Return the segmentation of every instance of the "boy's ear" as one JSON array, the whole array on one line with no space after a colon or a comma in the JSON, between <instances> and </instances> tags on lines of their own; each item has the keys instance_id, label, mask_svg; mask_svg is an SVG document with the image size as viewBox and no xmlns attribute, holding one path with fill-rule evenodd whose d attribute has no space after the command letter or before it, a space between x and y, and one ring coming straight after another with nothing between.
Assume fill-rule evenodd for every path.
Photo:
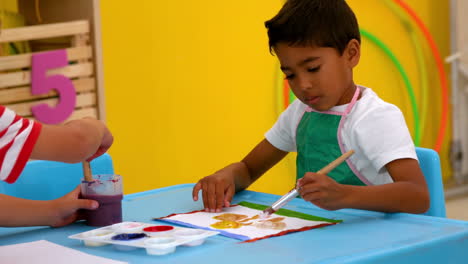
<instances>
[{"instance_id":1,"label":"boy's ear","mask_svg":"<svg viewBox=\"0 0 468 264\"><path fill-rule=\"evenodd\" d=\"M353 39L349 41L347 46L344 52L344 56L345 55L350 67L354 68L359 63L360 57L360 44L358 40L354 39Z\"/></svg>"}]
</instances>

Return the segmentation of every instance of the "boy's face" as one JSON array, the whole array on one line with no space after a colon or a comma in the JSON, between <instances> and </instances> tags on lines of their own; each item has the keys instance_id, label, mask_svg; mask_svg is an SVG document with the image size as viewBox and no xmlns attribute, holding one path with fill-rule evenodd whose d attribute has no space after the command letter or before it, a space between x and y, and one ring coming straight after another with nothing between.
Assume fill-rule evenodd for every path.
<instances>
[{"instance_id":1,"label":"boy's face","mask_svg":"<svg viewBox=\"0 0 468 264\"><path fill-rule=\"evenodd\" d=\"M280 62L282 70L286 77L293 92L299 100L316 110L321 111L328 110L334 106L349 103L351 100L355 90L355 86L352 79L352 68L357 65L359 58L359 42L356 40L351 40L341 56L335 48L308 46L292 46L285 43L279 43L273 48Z\"/></svg>"}]
</instances>

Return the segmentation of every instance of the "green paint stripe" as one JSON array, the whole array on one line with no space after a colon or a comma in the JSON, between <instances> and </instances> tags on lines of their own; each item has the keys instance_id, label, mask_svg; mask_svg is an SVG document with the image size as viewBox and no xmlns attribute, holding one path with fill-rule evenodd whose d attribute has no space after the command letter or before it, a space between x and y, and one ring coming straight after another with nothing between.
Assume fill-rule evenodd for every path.
<instances>
[{"instance_id":1,"label":"green paint stripe","mask_svg":"<svg viewBox=\"0 0 468 264\"><path fill-rule=\"evenodd\" d=\"M340 223L344 221L342 220L337 220L320 217L303 213L290 210L286 209L280 209L274 214L285 216L298 218L306 220L316 221L320 221L332 223ZM263 211L264 209L268 208L268 206L259 204L252 203L244 201L237 203L242 206L247 207L252 209L261 210Z\"/></svg>"}]
</instances>

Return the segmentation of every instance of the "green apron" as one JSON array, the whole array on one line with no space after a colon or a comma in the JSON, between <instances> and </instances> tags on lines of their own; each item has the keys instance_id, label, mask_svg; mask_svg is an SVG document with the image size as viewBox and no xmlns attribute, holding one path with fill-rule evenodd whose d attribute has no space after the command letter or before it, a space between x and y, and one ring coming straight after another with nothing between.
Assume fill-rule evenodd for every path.
<instances>
[{"instance_id":1,"label":"green apron","mask_svg":"<svg viewBox=\"0 0 468 264\"><path fill-rule=\"evenodd\" d=\"M297 158L296 162L297 168L297 179L302 178L306 172L317 172L346 152L340 138L342 125L347 115L351 110L358 98L360 89L357 87L353 98L344 112L331 112L333 111L317 112L309 107L305 111L298 125L296 132ZM354 167L348 159L333 170L327 175L340 184L357 185L366 185L353 171L359 173Z\"/></svg>"}]
</instances>

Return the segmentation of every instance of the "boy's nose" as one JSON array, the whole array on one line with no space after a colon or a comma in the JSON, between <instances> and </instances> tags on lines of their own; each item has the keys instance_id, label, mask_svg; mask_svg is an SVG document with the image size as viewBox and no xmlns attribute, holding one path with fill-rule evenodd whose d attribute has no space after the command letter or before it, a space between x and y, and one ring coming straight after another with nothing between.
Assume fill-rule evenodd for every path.
<instances>
[{"instance_id":1,"label":"boy's nose","mask_svg":"<svg viewBox=\"0 0 468 264\"><path fill-rule=\"evenodd\" d=\"M311 81L307 78L298 76L297 80L297 84L300 89L303 90L310 90L312 87L313 86Z\"/></svg>"}]
</instances>

